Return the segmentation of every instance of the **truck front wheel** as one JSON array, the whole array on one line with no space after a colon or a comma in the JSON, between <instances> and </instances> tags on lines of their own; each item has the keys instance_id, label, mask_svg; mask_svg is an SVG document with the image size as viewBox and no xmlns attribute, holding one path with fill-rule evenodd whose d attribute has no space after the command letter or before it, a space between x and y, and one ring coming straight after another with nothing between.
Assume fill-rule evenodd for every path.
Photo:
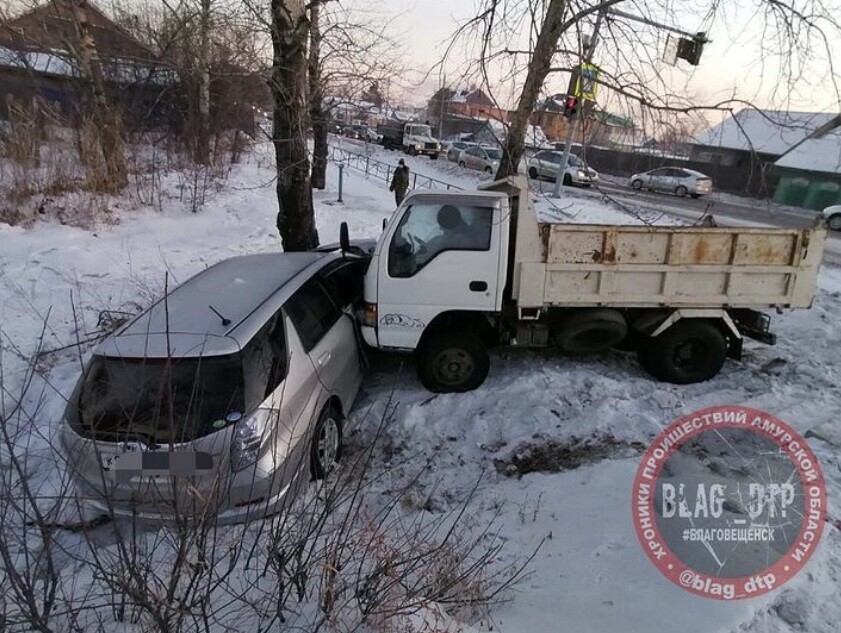
<instances>
[{"instance_id":1,"label":"truck front wheel","mask_svg":"<svg viewBox=\"0 0 841 633\"><path fill-rule=\"evenodd\" d=\"M487 346L474 334L467 331L433 333L421 346L417 355L417 371L422 384L429 390L436 393L467 392L475 389L483 383L489 372L490 360Z\"/></svg>"},{"instance_id":2,"label":"truck front wheel","mask_svg":"<svg viewBox=\"0 0 841 633\"><path fill-rule=\"evenodd\" d=\"M659 380L676 384L688 384L709 380L719 372L725 362L727 351L726 340L720 329L708 321L692 319L687 319L679 322L657 337L646 340L638 351L638 358L644 369Z\"/></svg>"}]
</instances>

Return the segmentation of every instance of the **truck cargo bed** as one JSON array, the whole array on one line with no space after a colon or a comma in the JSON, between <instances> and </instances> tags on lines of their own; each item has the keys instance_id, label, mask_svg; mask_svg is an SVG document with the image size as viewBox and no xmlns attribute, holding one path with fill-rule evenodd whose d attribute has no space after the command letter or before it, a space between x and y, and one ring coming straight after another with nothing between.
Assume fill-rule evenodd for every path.
<instances>
[{"instance_id":1,"label":"truck cargo bed","mask_svg":"<svg viewBox=\"0 0 841 633\"><path fill-rule=\"evenodd\" d=\"M519 307L565 306L668 307L694 306L713 307L807 307L811 305L826 234L826 228L793 229L726 227L669 227L550 224L541 223L538 227L543 248L543 262L520 260L515 293Z\"/></svg>"}]
</instances>

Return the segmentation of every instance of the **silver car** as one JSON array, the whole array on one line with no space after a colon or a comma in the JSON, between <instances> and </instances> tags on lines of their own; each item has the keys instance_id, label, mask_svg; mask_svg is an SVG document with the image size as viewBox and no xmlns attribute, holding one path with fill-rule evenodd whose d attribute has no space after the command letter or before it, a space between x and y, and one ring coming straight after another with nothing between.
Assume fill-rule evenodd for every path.
<instances>
[{"instance_id":1,"label":"silver car","mask_svg":"<svg viewBox=\"0 0 841 633\"><path fill-rule=\"evenodd\" d=\"M531 179L546 179L554 182L557 178L557 171L563 159L563 152L548 150L543 150L536 153L528 162L528 174ZM588 166L577 156L571 153L568 158L568 162L564 173L563 184L568 186L577 185L588 187L599 181L599 174L593 169Z\"/></svg>"},{"instance_id":2,"label":"silver car","mask_svg":"<svg viewBox=\"0 0 841 633\"><path fill-rule=\"evenodd\" d=\"M98 345L67 405L62 428L62 443L79 495L100 510L117 515L157 521L214 514L220 523L236 522L275 513L303 482L327 475L341 456L343 418L354 401L363 375L352 310L361 293L367 259L326 252L260 254L227 259L197 274Z\"/></svg>"},{"instance_id":3,"label":"silver car","mask_svg":"<svg viewBox=\"0 0 841 633\"><path fill-rule=\"evenodd\" d=\"M632 188L639 190L643 189L665 191L670 191L681 197L689 195L695 199L712 191L712 182L711 178L699 172L690 169L679 167L663 167L631 176L629 183Z\"/></svg>"},{"instance_id":4,"label":"silver car","mask_svg":"<svg viewBox=\"0 0 841 633\"><path fill-rule=\"evenodd\" d=\"M841 231L841 205L836 205L825 208L821 214L826 219L829 229L837 231Z\"/></svg>"},{"instance_id":5,"label":"silver car","mask_svg":"<svg viewBox=\"0 0 841 633\"><path fill-rule=\"evenodd\" d=\"M449 146L447 152L447 160L451 162L458 162L460 154L464 150L477 145L476 143L461 141L454 141Z\"/></svg>"},{"instance_id":6,"label":"silver car","mask_svg":"<svg viewBox=\"0 0 841 633\"><path fill-rule=\"evenodd\" d=\"M502 151L500 148L487 146L474 146L461 151L459 155L458 162L459 166L478 170L491 174L496 173L502 158Z\"/></svg>"}]
</instances>

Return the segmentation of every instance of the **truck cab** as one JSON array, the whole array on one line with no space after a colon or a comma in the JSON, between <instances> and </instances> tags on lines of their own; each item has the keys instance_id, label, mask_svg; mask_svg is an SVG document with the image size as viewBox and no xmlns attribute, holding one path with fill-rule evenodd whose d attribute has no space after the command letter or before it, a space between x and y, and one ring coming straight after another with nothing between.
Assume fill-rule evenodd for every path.
<instances>
[{"instance_id":1,"label":"truck cab","mask_svg":"<svg viewBox=\"0 0 841 633\"><path fill-rule=\"evenodd\" d=\"M366 310L371 310L362 324L363 336L369 345L386 349L408 351L416 349L424 332L444 313L454 311L480 314L501 311L505 283L508 246L509 199L504 192L476 191L468 193L413 193L408 196L387 226L376 247L365 280Z\"/></svg>"},{"instance_id":2,"label":"truck cab","mask_svg":"<svg viewBox=\"0 0 841 633\"><path fill-rule=\"evenodd\" d=\"M426 124L416 123L405 123L403 131L403 148L405 152L411 155L424 155L429 156L433 160L437 159L441 151L441 144L432 134L430 126Z\"/></svg>"}]
</instances>

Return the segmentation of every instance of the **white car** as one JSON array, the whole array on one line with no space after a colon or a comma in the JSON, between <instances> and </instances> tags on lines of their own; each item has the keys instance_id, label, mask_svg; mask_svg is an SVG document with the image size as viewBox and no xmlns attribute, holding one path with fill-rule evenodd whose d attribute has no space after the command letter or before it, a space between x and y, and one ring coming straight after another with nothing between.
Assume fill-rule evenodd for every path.
<instances>
[{"instance_id":1,"label":"white car","mask_svg":"<svg viewBox=\"0 0 841 633\"><path fill-rule=\"evenodd\" d=\"M529 161L528 173L530 178L535 179L540 178L552 181L556 180L558 168L563 159L563 152L548 150L543 150L536 153ZM562 183L567 186L576 185L589 187L598 181L599 175L595 170L589 167L577 156L570 152Z\"/></svg>"},{"instance_id":2,"label":"white car","mask_svg":"<svg viewBox=\"0 0 841 633\"><path fill-rule=\"evenodd\" d=\"M822 213L823 217L826 219L828 226L831 230L841 231L841 205L834 205L824 209Z\"/></svg>"},{"instance_id":3,"label":"white car","mask_svg":"<svg viewBox=\"0 0 841 633\"><path fill-rule=\"evenodd\" d=\"M712 191L712 182L711 178L699 172L690 169L679 167L663 167L641 173L632 175L629 181L631 187L638 190L646 189L651 190L670 191L681 197L688 195L697 198Z\"/></svg>"},{"instance_id":4,"label":"white car","mask_svg":"<svg viewBox=\"0 0 841 633\"><path fill-rule=\"evenodd\" d=\"M494 174L498 170L500 162L502 158L502 151L500 148L487 146L475 146L463 150L459 155L458 162L459 166L483 171L490 174Z\"/></svg>"}]
</instances>

